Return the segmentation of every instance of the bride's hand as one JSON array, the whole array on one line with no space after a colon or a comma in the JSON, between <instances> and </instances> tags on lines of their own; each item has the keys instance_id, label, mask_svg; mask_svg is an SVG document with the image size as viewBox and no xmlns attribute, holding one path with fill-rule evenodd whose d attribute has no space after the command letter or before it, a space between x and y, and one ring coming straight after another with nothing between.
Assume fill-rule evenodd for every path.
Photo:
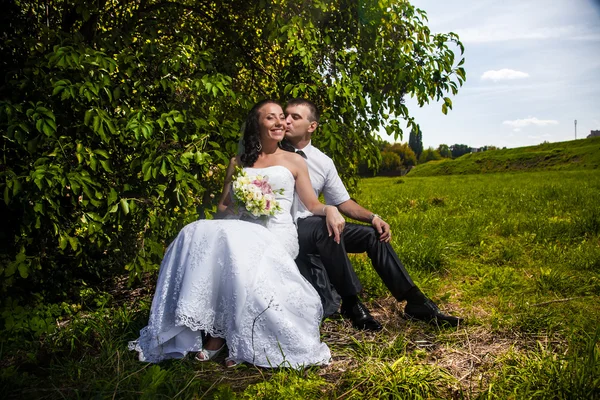
<instances>
[{"instance_id":1,"label":"bride's hand","mask_svg":"<svg viewBox=\"0 0 600 400\"><path fill-rule=\"evenodd\" d=\"M339 244L340 242L340 238L345 226L345 221L343 217L340 213L337 207L331 206L326 206L324 207L326 218L326 222L329 236L334 235L334 241Z\"/></svg>"},{"instance_id":2,"label":"bride's hand","mask_svg":"<svg viewBox=\"0 0 600 400\"><path fill-rule=\"evenodd\" d=\"M236 213L232 206L228 206L225 210L219 211L214 217L214 219L226 219L231 216L234 215L236 215Z\"/></svg>"}]
</instances>

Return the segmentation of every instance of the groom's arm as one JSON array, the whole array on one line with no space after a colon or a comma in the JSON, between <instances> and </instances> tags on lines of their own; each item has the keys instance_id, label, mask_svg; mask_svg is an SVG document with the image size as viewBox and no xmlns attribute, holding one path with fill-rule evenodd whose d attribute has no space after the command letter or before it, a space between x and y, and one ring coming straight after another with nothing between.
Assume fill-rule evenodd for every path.
<instances>
[{"instance_id":1,"label":"groom's arm","mask_svg":"<svg viewBox=\"0 0 600 400\"><path fill-rule=\"evenodd\" d=\"M348 217L361 222L371 223L373 213L358 204L354 200L350 199L342 203L337 205L337 206L341 213Z\"/></svg>"},{"instance_id":2,"label":"groom's arm","mask_svg":"<svg viewBox=\"0 0 600 400\"><path fill-rule=\"evenodd\" d=\"M390 226L378 216L374 213L366 209L351 199L343 183L331 158L325 156L329 160L324 166L324 180L322 190L327 204L336 205L341 213L348 217L358 221L369 223L375 228L380 235L380 241L389 242L391 238Z\"/></svg>"}]
</instances>

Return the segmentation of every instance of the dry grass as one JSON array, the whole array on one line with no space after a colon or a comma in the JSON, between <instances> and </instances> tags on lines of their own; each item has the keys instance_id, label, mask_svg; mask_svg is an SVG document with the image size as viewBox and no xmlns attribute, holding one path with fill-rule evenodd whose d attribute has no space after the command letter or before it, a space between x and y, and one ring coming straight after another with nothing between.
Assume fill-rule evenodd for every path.
<instances>
[{"instance_id":1,"label":"dry grass","mask_svg":"<svg viewBox=\"0 0 600 400\"><path fill-rule=\"evenodd\" d=\"M400 337L407 343L405 351L408 356L415 356L419 364L428 364L442 369L455 378L456 386L453 391L469 398L487 388L502 360L507 355L530 350L536 347L538 343L553 344L558 347L564 345L564 338L533 335L527 336L517 332L497 332L486 326L466 324L455 328L439 328L420 322L407 321L401 317L404 304L390 297L373 301L369 305L372 315L384 325L384 329L377 333L358 331L352 328L348 321L338 320L328 320L322 326L323 340L332 348L333 360L331 364L318 372L326 381L338 387L346 371L359 368L365 363L377 360L392 363L397 360L375 357L371 359L358 356L354 350L356 340L363 344L384 347L393 343ZM444 309L458 315L463 315L455 304L449 303ZM474 307L471 312L485 318L489 313L481 308Z\"/></svg>"}]
</instances>

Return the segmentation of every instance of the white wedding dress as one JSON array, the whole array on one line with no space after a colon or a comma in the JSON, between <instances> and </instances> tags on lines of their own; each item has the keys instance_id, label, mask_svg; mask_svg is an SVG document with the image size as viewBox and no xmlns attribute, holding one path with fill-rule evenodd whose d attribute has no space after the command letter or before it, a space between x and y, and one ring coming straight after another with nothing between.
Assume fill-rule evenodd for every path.
<instances>
[{"instance_id":1,"label":"white wedding dress","mask_svg":"<svg viewBox=\"0 0 600 400\"><path fill-rule=\"evenodd\" d=\"M320 365L329 363L331 356L328 346L321 342L319 329L322 313L320 298L315 290L301 275L294 261L298 253L297 231L290 212L294 196L295 181L291 172L282 165L263 168L244 168L248 175L267 175L273 189L284 188L284 193L276 195L283 211L261 223L238 220L201 220L185 226L167 250L162 263L152 304L148 326L141 330L139 339L129 343L129 349L138 351L140 361L157 362L171 358L182 358L189 352L198 352L202 347L201 330L213 336L225 338L232 359L264 367L286 366L296 368L315 364Z\"/></svg>"}]
</instances>

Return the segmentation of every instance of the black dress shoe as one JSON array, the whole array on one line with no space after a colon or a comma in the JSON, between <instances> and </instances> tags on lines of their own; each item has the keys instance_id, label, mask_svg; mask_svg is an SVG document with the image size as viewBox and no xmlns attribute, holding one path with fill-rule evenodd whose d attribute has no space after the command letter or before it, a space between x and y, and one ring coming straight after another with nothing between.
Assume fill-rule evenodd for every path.
<instances>
[{"instance_id":1,"label":"black dress shoe","mask_svg":"<svg viewBox=\"0 0 600 400\"><path fill-rule=\"evenodd\" d=\"M449 315L442 313L434 302L428 299L423 303L419 304L409 303L405 306L404 314L407 319L415 319L434 324L456 326L464 321L462 318Z\"/></svg>"},{"instance_id":2,"label":"black dress shoe","mask_svg":"<svg viewBox=\"0 0 600 400\"><path fill-rule=\"evenodd\" d=\"M351 320L354 328L364 330L376 331L380 331L382 328L381 324L375 320L366 307L361 302L357 302L351 307L346 307L342 303L341 310L341 315L345 318Z\"/></svg>"}]
</instances>

